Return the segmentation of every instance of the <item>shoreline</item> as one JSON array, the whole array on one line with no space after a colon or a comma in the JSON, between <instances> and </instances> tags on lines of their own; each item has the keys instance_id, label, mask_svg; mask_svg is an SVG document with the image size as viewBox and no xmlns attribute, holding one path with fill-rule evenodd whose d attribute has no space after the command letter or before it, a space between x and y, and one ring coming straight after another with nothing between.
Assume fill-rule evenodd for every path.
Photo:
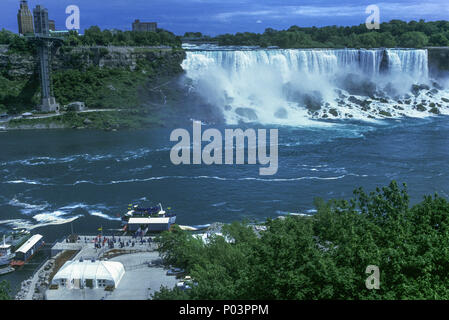
<instances>
[{"instance_id":1,"label":"shoreline","mask_svg":"<svg viewBox=\"0 0 449 320\"><path fill-rule=\"evenodd\" d=\"M148 236L144 237L145 241L141 243L130 236L122 236L117 238L124 240L125 247L121 248L112 248L105 245L100 249L93 248L93 236L86 236L80 235L75 243L56 242L52 248L53 255L42 262L42 263L34 272L32 276L24 280L20 284L20 288L13 298L15 300L65 300L69 294L64 288L55 289L51 287L51 279L66 262L70 260L91 259L106 261L123 261L129 280L134 281L136 276L143 272L156 275L149 280L158 284L151 289L149 293L153 292L159 288L159 282L164 283L168 280L174 281L174 278L165 276L165 270L154 242L149 240L153 236ZM98 290L88 292L93 300L98 295L107 295L103 298L115 299L113 294L103 293ZM120 293L120 297L127 297L129 289ZM144 299L149 299L150 295L145 295ZM131 294L128 298L133 298L135 294ZM151 259L148 259L148 255L151 255ZM161 271L158 272L154 271L157 269ZM51 297L46 297L48 293ZM143 299L139 295L138 299ZM48 290L52 290L49 294Z\"/></svg>"},{"instance_id":2,"label":"shoreline","mask_svg":"<svg viewBox=\"0 0 449 320\"><path fill-rule=\"evenodd\" d=\"M49 285L49 278L52 273L55 266L55 262L58 257L63 253L61 252L54 256L49 258L43 262L41 266L35 270L32 276L22 281L19 290L14 297L14 300L43 300L44 294L42 291L42 288Z\"/></svg>"},{"instance_id":3,"label":"shoreline","mask_svg":"<svg viewBox=\"0 0 449 320\"><path fill-rule=\"evenodd\" d=\"M15 118L0 123L0 132L4 132L22 130L43 130L66 129L74 129L79 130L88 129L92 129L108 131L116 131L126 129L140 129L152 127L161 127L163 124L157 115L150 115L149 110L142 110L131 108L133 109L117 109L93 110L77 112L71 112L55 113L50 116L30 118Z\"/></svg>"}]
</instances>

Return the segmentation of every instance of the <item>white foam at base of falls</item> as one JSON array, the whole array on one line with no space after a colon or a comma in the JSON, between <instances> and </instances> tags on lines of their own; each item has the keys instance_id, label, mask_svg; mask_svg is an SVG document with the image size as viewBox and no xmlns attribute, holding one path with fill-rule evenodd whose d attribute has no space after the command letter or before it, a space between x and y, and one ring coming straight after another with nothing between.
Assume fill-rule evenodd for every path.
<instances>
[{"instance_id":1,"label":"white foam at base of falls","mask_svg":"<svg viewBox=\"0 0 449 320\"><path fill-rule=\"evenodd\" d=\"M421 117L435 114L435 110L432 106L438 108L438 113L449 114L449 105L440 99L449 96L448 91L431 88L431 82L428 76L428 65L427 50L403 49L276 49L259 49L257 50L218 50L188 51L182 66L186 73L186 77L195 91L211 105L219 108L228 124L235 124L240 121L284 125L326 125L326 122L319 122L315 119L330 118L349 118L367 120L406 116ZM352 92L346 87L351 81L363 91L366 87L375 86L375 93L365 94ZM411 89L412 84L427 84L430 88L412 94ZM310 102L310 97L319 101L319 107Z\"/></svg>"}]
</instances>

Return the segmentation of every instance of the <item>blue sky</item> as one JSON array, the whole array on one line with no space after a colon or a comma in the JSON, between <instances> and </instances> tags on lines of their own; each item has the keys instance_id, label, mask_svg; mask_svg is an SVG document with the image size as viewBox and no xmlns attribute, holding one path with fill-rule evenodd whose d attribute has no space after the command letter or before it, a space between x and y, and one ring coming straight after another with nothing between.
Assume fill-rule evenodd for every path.
<instances>
[{"instance_id":1,"label":"blue sky","mask_svg":"<svg viewBox=\"0 0 449 320\"><path fill-rule=\"evenodd\" d=\"M143 21L157 21L159 27L169 30L177 34L182 34L187 31L197 31L211 35L249 31L254 32L262 32L268 27L279 29L285 29L292 25L305 26L348 25L357 25L365 22L368 15L364 12L367 5L374 4L379 5L381 22L388 21L392 19L413 20L449 20L449 0L385 0L381 2L357 0L228 0L74 0L29 0L29 7L34 8L38 3L49 9L50 19L56 20L56 27L60 30L65 29L65 21L67 17L64 9L69 5L77 5L80 9L82 30L96 24L102 28L115 28L125 30L130 30L133 19L139 19ZM19 5L19 0L0 0L0 27L17 32L17 20L16 16Z\"/></svg>"}]
</instances>

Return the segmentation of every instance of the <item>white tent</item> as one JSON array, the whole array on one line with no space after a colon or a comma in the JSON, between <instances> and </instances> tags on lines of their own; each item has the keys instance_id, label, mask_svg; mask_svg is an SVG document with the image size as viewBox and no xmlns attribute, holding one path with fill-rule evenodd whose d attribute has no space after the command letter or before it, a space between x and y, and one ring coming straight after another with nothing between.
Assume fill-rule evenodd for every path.
<instances>
[{"instance_id":1,"label":"white tent","mask_svg":"<svg viewBox=\"0 0 449 320\"><path fill-rule=\"evenodd\" d=\"M81 260L75 260L71 261L67 261L54 277L52 283L71 289L76 289L88 287L89 288L103 288L107 286L117 287L125 272L123 264L119 262L109 261Z\"/></svg>"}]
</instances>

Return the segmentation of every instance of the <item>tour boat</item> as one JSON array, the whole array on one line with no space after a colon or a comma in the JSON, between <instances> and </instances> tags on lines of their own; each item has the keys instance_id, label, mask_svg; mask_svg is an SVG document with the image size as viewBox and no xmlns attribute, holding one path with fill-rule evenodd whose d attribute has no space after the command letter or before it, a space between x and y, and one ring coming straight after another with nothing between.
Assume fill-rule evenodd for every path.
<instances>
[{"instance_id":1,"label":"tour boat","mask_svg":"<svg viewBox=\"0 0 449 320\"><path fill-rule=\"evenodd\" d=\"M12 251L12 245L6 243L6 237L4 234L3 238L3 242L0 246L0 268L5 267L3 266L8 266L13 258L15 257L15 255Z\"/></svg>"},{"instance_id":2,"label":"tour boat","mask_svg":"<svg viewBox=\"0 0 449 320\"><path fill-rule=\"evenodd\" d=\"M176 215L167 213L163 209L161 203L157 206L148 208L141 208L136 205L132 206L132 205L128 208L128 212L122 217L122 222L125 226L126 231L138 234L144 234L147 232L155 232L166 231L170 230L171 226L176 223Z\"/></svg>"}]
</instances>

